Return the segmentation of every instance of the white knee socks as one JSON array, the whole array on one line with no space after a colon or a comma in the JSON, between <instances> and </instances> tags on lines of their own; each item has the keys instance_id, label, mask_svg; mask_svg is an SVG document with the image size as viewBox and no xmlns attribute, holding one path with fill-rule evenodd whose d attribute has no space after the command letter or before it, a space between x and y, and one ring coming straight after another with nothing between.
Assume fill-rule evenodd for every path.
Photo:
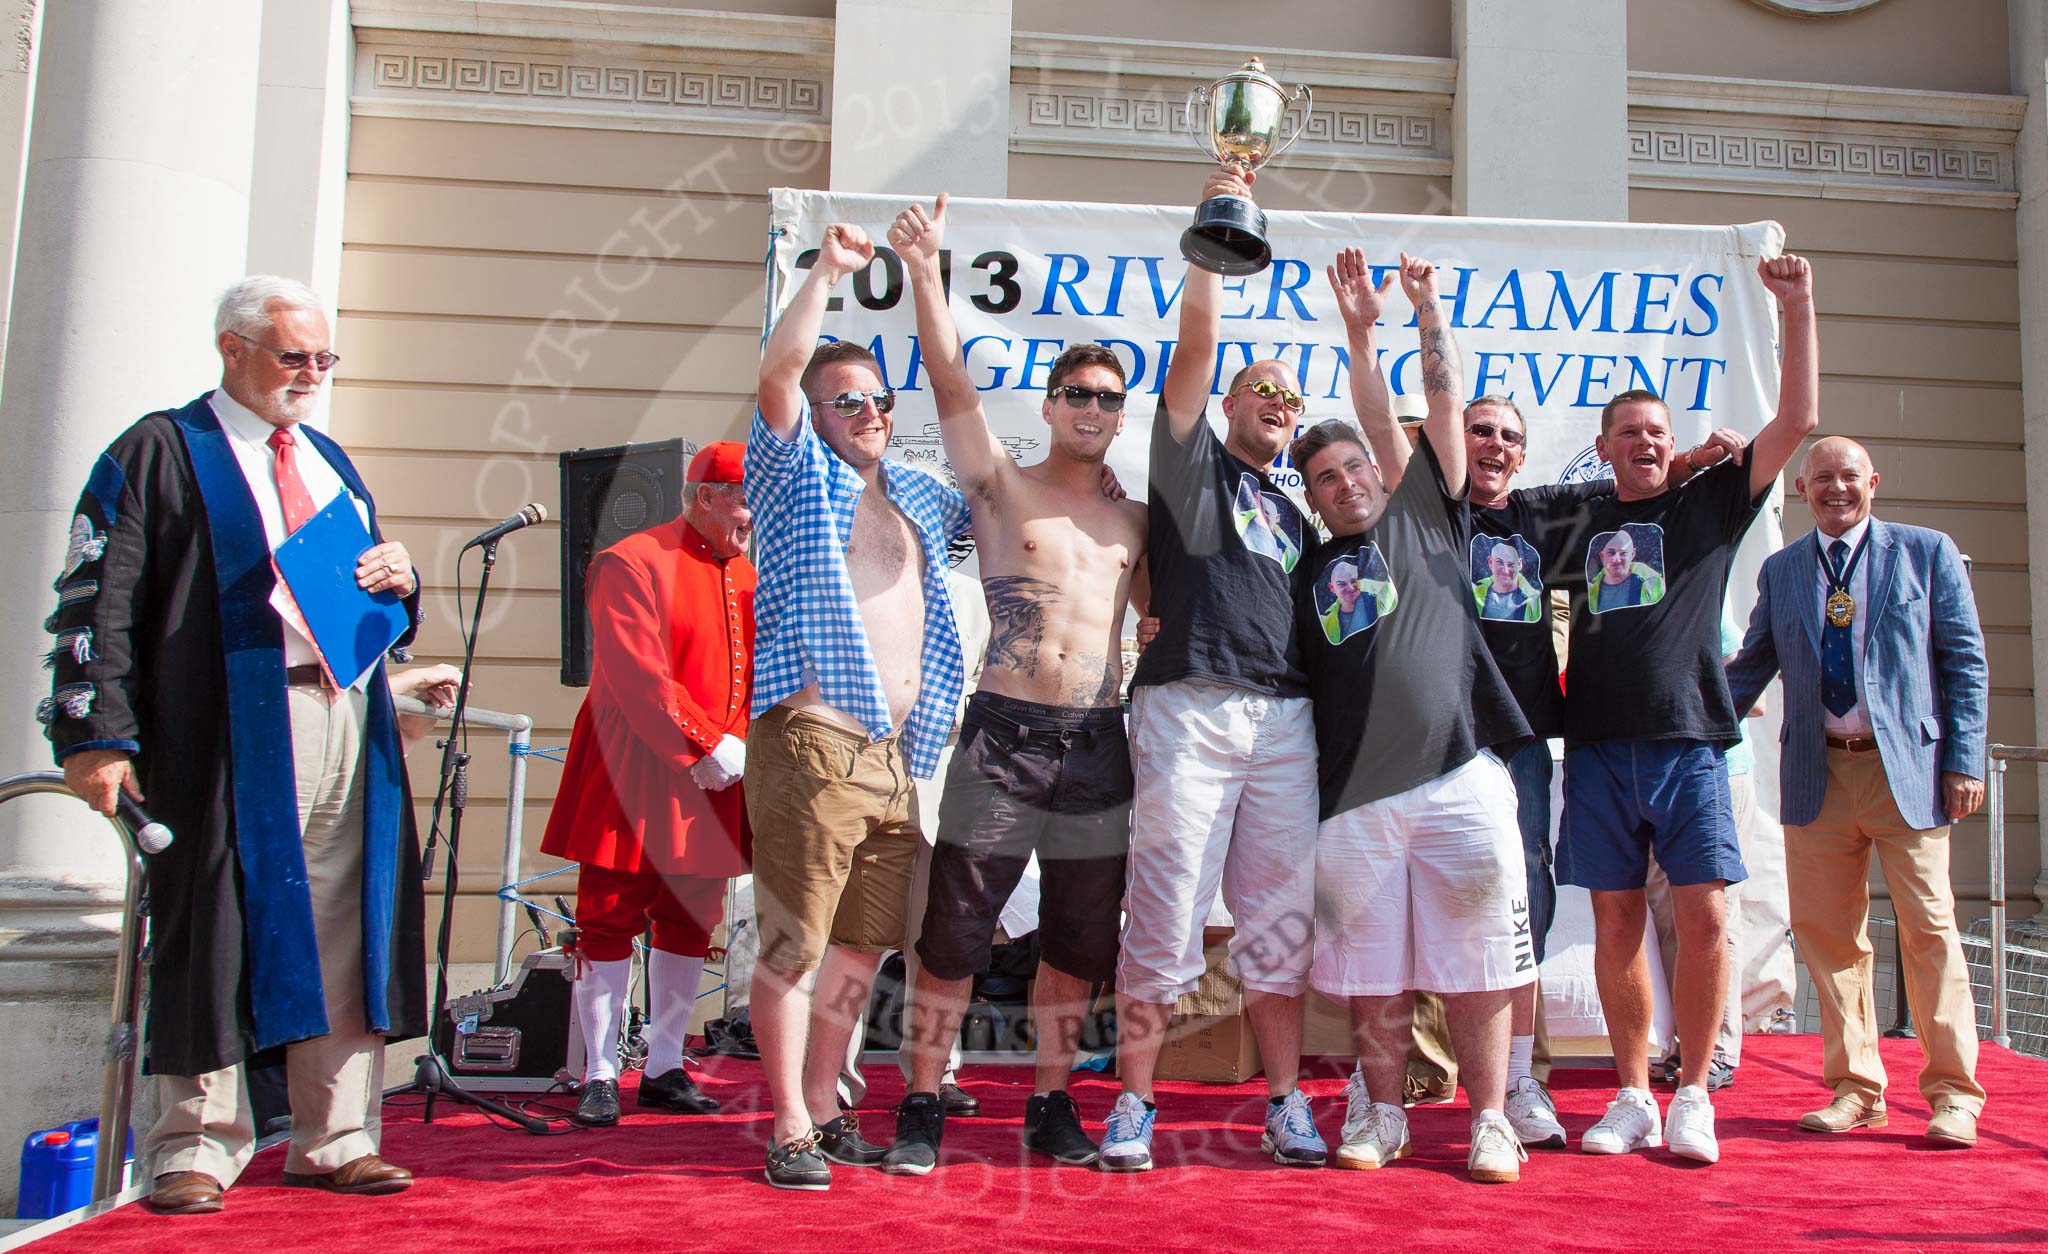
<instances>
[{"instance_id":1,"label":"white knee socks","mask_svg":"<svg viewBox=\"0 0 2048 1254\"><path fill-rule=\"evenodd\" d=\"M644 1075L657 1078L681 1067L683 1045L700 983L704 964L704 958L679 955L651 948L647 952L651 1013L646 1033L647 1054Z\"/></svg>"},{"instance_id":2,"label":"white knee socks","mask_svg":"<svg viewBox=\"0 0 2048 1254\"><path fill-rule=\"evenodd\" d=\"M586 1083L602 1080L617 1080L619 1029L627 1002L631 962L629 958L609 961L592 961L573 985L575 1006L586 1059L584 1079Z\"/></svg>"}]
</instances>

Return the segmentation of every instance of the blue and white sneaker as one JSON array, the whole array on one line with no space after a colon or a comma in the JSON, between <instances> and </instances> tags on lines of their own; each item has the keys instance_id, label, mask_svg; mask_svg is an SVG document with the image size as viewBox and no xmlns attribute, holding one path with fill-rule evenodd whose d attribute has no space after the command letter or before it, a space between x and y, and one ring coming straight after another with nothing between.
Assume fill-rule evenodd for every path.
<instances>
[{"instance_id":1,"label":"blue and white sneaker","mask_svg":"<svg viewBox=\"0 0 2048 1254\"><path fill-rule=\"evenodd\" d=\"M1106 1172L1138 1172L1150 1170L1152 1166L1151 1146L1156 1110L1135 1094L1125 1092L1119 1096L1107 1120L1105 1131L1096 1162L1099 1169Z\"/></svg>"},{"instance_id":2,"label":"blue and white sneaker","mask_svg":"<svg viewBox=\"0 0 2048 1254\"><path fill-rule=\"evenodd\" d=\"M1264 1132L1261 1141L1261 1151L1283 1166L1314 1168L1324 1166L1328 1148L1316 1128L1307 1097L1298 1088L1290 1092L1278 1105L1268 1102Z\"/></svg>"}]
</instances>

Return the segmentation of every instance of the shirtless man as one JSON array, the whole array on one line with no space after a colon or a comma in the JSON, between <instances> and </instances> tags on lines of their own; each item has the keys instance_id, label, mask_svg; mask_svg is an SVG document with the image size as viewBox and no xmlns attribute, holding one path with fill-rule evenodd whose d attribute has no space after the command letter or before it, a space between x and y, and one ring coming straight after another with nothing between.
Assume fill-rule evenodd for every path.
<instances>
[{"instance_id":1,"label":"shirtless man","mask_svg":"<svg viewBox=\"0 0 2048 1254\"><path fill-rule=\"evenodd\" d=\"M831 1184L829 1163L876 1166L884 1151L861 1137L855 1117L837 1111L836 1074L883 952L902 946L919 832L913 777L931 778L955 715L964 681L962 652L946 579L948 544L968 529L963 495L919 470L882 459L891 435L894 399L867 350L846 341L817 345L826 304L834 284L870 264L874 246L858 226L830 226L814 266L764 344L757 410L746 454L746 491L755 508L759 582L748 812L754 834L760 956L752 986L752 1018L775 1111L766 1175L775 1187L820 1191Z\"/></svg>"},{"instance_id":2,"label":"shirtless man","mask_svg":"<svg viewBox=\"0 0 2048 1254\"><path fill-rule=\"evenodd\" d=\"M997 917L1035 851L1040 861L1042 956L1032 993L1038 1044L1036 1086L1025 1110L1025 1146L1067 1164L1092 1165L1098 1154L1066 1089L1092 985L1115 975L1133 776L1118 698L1122 688L1121 623L1147 533L1145 506L1104 496L1103 459L1124 422L1125 379L1116 355L1102 345L1076 344L1053 362L1042 407L1051 445L1044 461L1019 468L991 432L965 364L939 267L947 198L942 194L930 212L915 204L898 216L888 236L906 268L947 456L969 501L992 633L978 690L969 702L941 801L910 1028L911 1080L883 1171L923 1176L936 1166L946 1116L938 1090L975 973L987 968Z\"/></svg>"}]
</instances>

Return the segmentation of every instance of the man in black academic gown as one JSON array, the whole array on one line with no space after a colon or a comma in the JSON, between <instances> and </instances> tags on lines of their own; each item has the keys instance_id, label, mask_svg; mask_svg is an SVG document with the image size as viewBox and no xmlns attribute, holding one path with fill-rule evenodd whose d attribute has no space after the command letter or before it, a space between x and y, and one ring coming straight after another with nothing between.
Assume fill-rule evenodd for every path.
<instances>
[{"instance_id":1,"label":"man in black academic gown","mask_svg":"<svg viewBox=\"0 0 2048 1254\"><path fill-rule=\"evenodd\" d=\"M419 857L397 723L381 658L366 672L319 651L278 577L272 550L312 515L344 496L372 538L354 563L357 586L406 607L405 643L417 625L418 578L402 545L382 540L367 490L338 444L304 425L334 364L330 323L316 294L289 279L245 278L224 296L215 322L222 386L183 407L142 417L98 457L78 504L52 618L54 691L40 712L70 786L103 813L125 788L174 831L174 844L149 859L154 938L145 1065L158 1079L161 1116L147 1139L157 1208L174 1214L213 1211L251 1155L255 1131L242 1064L283 1058L294 1120L285 1184L367 1194L399 1192L412 1175L378 1157L384 1039L421 1034L426 1018Z\"/></svg>"}]
</instances>

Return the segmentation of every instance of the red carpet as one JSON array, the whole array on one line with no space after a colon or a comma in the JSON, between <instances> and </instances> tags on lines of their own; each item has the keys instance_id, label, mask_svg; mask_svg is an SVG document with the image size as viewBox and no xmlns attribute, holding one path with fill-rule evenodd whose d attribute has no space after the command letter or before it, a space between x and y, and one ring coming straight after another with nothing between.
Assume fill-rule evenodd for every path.
<instances>
[{"instance_id":1,"label":"red carpet","mask_svg":"<svg viewBox=\"0 0 2048 1254\"><path fill-rule=\"evenodd\" d=\"M1462 1103L1410 1111L1418 1156L1378 1173L1286 1170L1257 1155L1263 1086L1162 1085L1156 1170L1133 1177L1056 1166L1021 1151L1018 1125L1031 1077L1024 1067L970 1067L964 1081L991 1117L950 1121L941 1170L921 1180L839 1167L829 1194L772 1191L760 1177L766 1126L756 1064L714 1059L702 1083L733 1112L710 1120L629 1113L621 1127L546 1139L495 1129L465 1110L423 1126L411 1098L387 1104L385 1154L421 1174L412 1191L389 1199L346 1198L278 1188L282 1149L261 1154L218 1216L162 1218L132 1205L36 1244L37 1251L458 1250L1048 1249L1445 1248L1641 1250L1766 1249L1824 1243L1832 1250L1988 1249L2048 1246L2048 1131L2034 1102L2048 1086L2048 1064L1985 1046L1980 1075L1992 1097L1976 1150L1933 1151L1920 1139L1928 1112L1910 1083L1919 1063L1914 1042L1884 1042L1894 1085L1889 1129L1824 1138L1790 1130L1790 1120L1823 1102L1815 1037L1749 1037L1736 1086L1716 1095L1723 1161L1708 1169L1658 1151L1613 1160L1581 1155L1575 1141L1612 1096L1611 1072L1558 1071L1553 1089L1575 1148L1534 1154L1517 1186L1478 1186L1464 1178L1466 1111ZM900 1085L894 1067L874 1068L864 1124L872 1140L887 1141ZM1341 1122L1341 1075L1308 1081L1326 1137ZM1090 1076L1074 1089L1086 1116L1098 1121L1114 1098L1113 1084Z\"/></svg>"}]
</instances>

